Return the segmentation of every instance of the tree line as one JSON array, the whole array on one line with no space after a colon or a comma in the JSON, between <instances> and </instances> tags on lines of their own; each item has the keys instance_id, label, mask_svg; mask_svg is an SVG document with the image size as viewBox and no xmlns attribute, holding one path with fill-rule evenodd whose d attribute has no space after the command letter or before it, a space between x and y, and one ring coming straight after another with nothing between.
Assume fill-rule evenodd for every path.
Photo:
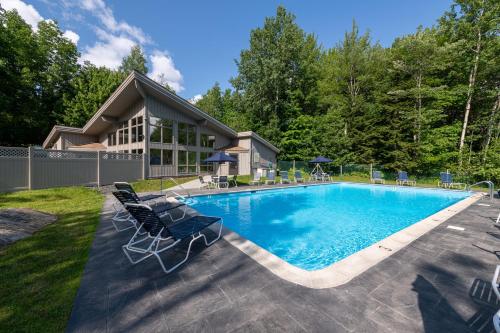
<instances>
[{"instance_id":1,"label":"tree line","mask_svg":"<svg viewBox=\"0 0 500 333\"><path fill-rule=\"evenodd\" d=\"M130 72L134 69L144 73L148 71L144 54L139 46L134 46L129 55L124 58L120 67L116 70L96 66L88 62L78 64L79 53L75 44L65 37L55 21L41 21L35 31L20 16L16 11L6 11L0 8L0 145L13 146L40 145L55 124L63 124L69 126L82 127L93 115Z\"/></svg>"},{"instance_id":2,"label":"tree line","mask_svg":"<svg viewBox=\"0 0 500 333\"><path fill-rule=\"evenodd\" d=\"M445 169L463 172L476 178L500 181L500 105L499 26L500 1L492 0L456 0L432 27L419 27L414 33L396 38L390 47L384 47L373 41L368 32L360 32L355 21L337 45L327 49L319 44L315 35L306 32L296 23L294 15L281 6L277 8L276 15L265 19L264 24L250 32L249 47L243 50L236 61L238 73L230 81L232 88L223 90L217 82L195 103L198 107L237 130L253 130L281 149L281 160L307 160L319 155L329 156L337 164L379 164L390 170L405 170L422 175L435 173ZM88 63L79 64L77 47L64 37L56 22L42 21L35 32L15 11L5 11L0 9L0 145L17 145L40 144L55 123L80 127L92 116L132 69L147 73L146 59L139 46L134 47L116 71Z\"/></svg>"},{"instance_id":3,"label":"tree line","mask_svg":"<svg viewBox=\"0 0 500 333\"><path fill-rule=\"evenodd\" d=\"M360 32L355 22L338 45L328 49L319 45L315 36L303 31L295 21L295 16L282 7L278 8L275 16L266 18L262 26L251 31L249 48L242 51L237 62L238 74L230 81L233 88L222 91L218 82L197 102L198 106L235 129L256 131L281 149L280 160L308 160L318 155L328 156L337 164L379 164L390 170L406 170L421 175L433 175L445 169L461 172L477 179L492 179L500 182L500 117L498 112L500 99L500 51L499 26L500 2L492 0L456 0L433 27L419 27L414 33L396 38L390 47L383 47L372 39L369 32Z\"/></svg>"}]
</instances>

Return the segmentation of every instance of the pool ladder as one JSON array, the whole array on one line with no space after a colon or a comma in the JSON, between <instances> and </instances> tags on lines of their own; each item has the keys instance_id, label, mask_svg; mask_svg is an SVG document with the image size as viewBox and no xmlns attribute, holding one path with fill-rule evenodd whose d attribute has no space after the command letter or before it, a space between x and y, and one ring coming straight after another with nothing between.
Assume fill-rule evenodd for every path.
<instances>
[{"instance_id":1,"label":"pool ladder","mask_svg":"<svg viewBox=\"0 0 500 333\"><path fill-rule=\"evenodd\" d=\"M489 189L489 194L490 200L493 200L494 196L493 194L494 190L494 184L493 182L488 180L484 180L471 185L467 185L467 190L469 190L470 191L472 187L478 185L483 184L487 184Z\"/></svg>"}]
</instances>

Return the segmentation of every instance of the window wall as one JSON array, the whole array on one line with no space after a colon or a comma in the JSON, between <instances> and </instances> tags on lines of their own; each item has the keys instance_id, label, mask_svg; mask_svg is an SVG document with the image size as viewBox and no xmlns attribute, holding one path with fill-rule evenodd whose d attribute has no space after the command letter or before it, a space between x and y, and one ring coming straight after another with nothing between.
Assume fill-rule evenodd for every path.
<instances>
[{"instance_id":1,"label":"window wall","mask_svg":"<svg viewBox=\"0 0 500 333\"><path fill-rule=\"evenodd\" d=\"M131 119L131 125L130 129L131 133L131 142L133 143L138 142L142 142L144 138L143 131L143 118L142 116L138 116Z\"/></svg>"},{"instance_id":2,"label":"window wall","mask_svg":"<svg viewBox=\"0 0 500 333\"><path fill-rule=\"evenodd\" d=\"M196 153L197 152L191 151L178 150L178 173L181 174L193 174L197 172Z\"/></svg>"},{"instance_id":3,"label":"window wall","mask_svg":"<svg viewBox=\"0 0 500 333\"><path fill-rule=\"evenodd\" d=\"M170 149L150 149L150 165L154 165L158 166L163 165L172 165L173 163L173 151Z\"/></svg>"},{"instance_id":4,"label":"window wall","mask_svg":"<svg viewBox=\"0 0 500 333\"><path fill-rule=\"evenodd\" d=\"M178 142L180 145L191 146L196 146L196 126L194 125L183 123L178 123Z\"/></svg>"},{"instance_id":5,"label":"window wall","mask_svg":"<svg viewBox=\"0 0 500 333\"><path fill-rule=\"evenodd\" d=\"M158 143L169 144L173 143L173 122L172 120L156 118L157 117L151 117L149 123L149 134L151 143Z\"/></svg>"}]
</instances>

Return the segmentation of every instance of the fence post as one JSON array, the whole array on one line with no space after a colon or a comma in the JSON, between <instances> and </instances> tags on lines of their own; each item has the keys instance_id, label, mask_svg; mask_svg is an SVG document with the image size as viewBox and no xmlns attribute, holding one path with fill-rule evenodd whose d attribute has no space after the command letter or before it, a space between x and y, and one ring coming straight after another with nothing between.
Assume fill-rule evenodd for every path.
<instances>
[{"instance_id":1,"label":"fence post","mask_svg":"<svg viewBox=\"0 0 500 333\"><path fill-rule=\"evenodd\" d=\"M146 179L146 175L145 173L146 169L145 160L145 155L143 151L142 158L142 179L144 180Z\"/></svg>"},{"instance_id":2,"label":"fence post","mask_svg":"<svg viewBox=\"0 0 500 333\"><path fill-rule=\"evenodd\" d=\"M100 151L97 151L97 186L100 187L101 185L101 155L102 151L98 150Z\"/></svg>"},{"instance_id":3,"label":"fence post","mask_svg":"<svg viewBox=\"0 0 500 333\"><path fill-rule=\"evenodd\" d=\"M29 146L28 151L28 189L31 190L33 189L33 163L34 151L32 146Z\"/></svg>"},{"instance_id":4,"label":"fence post","mask_svg":"<svg viewBox=\"0 0 500 333\"><path fill-rule=\"evenodd\" d=\"M296 171L295 167L296 169L295 164L295 158L293 161L293 172L295 175L295 169Z\"/></svg>"},{"instance_id":5,"label":"fence post","mask_svg":"<svg viewBox=\"0 0 500 333\"><path fill-rule=\"evenodd\" d=\"M372 179L373 171L373 165L374 164L370 163L370 177L369 175L370 181Z\"/></svg>"},{"instance_id":6,"label":"fence post","mask_svg":"<svg viewBox=\"0 0 500 333\"><path fill-rule=\"evenodd\" d=\"M340 166L340 177L344 176L343 175L343 168L341 164Z\"/></svg>"}]
</instances>

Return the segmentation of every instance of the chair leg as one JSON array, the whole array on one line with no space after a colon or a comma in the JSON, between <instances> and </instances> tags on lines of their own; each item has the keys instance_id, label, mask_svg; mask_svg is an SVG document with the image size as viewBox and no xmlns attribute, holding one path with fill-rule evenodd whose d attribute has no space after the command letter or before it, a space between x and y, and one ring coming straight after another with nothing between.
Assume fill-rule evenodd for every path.
<instances>
[{"instance_id":1,"label":"chair leg","mask_svg":"<svg viewBox=\"0 0 500 333\"><path fill-rule=\"evenodd\" d=\"M218 234L216 238L210 242L208 242L205 234L201 234L202 238L203 237L205 244L207 247L212 245L213 244L218 240L220 239L222 230L223 222L222 218L219 223L219 229Z\"/></svg>"},{"instance_id":2,"label":"chair leg","mask_svg":"<svg viewBox=\"0 0 500 333\"><path fill-rule=\"evenodd\" d=\"M170 246L159 251L152 252L152 253L157 259L162 269L167 275L176 269L188 260L190 252L191 247L194 241L202 237L200 233L197 237L193 235L188 247L187 252L185 258L173 266L168 269L165 266L159 254L160 253L165 250L173 246L179 242L177 241L173 244Z\"/></svg>"}]
</instances>

